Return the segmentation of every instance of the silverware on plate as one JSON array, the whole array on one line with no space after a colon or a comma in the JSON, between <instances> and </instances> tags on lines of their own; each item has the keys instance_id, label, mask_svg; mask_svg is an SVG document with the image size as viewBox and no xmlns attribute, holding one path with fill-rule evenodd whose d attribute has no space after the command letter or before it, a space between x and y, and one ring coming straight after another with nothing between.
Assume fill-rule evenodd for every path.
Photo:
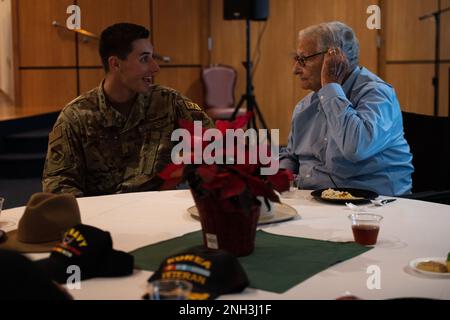
<instances>
[{"instance_id":1,"label":"silverware on plate","mask_svg":"<svg viewBox=\"0 0 450 320\"><path fill-rule=\"evenodd\" d=\"M373 204L377 206L382 206L386 204L394 201L398 199L382 199L380 200L370 200L372 204Z\"/></svg>"}]
</instances>

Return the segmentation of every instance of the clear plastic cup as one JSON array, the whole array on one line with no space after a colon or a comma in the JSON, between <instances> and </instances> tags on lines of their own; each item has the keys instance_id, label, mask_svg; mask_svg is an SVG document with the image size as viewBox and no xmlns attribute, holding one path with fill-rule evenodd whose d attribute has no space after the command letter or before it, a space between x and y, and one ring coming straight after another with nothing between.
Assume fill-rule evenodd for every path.
<instances>
[{"instance_id":1,"label":"clear plastic cup","mask_svg":"<svg viewBox=\"0 0 450 320\"><path fill-rule=\"evenodd\" d=\"M192 290L192 283L182 280L163 279L161 280L156 280L148 283L147 290L148 288L148 298L151 300L187 300Z\"/></svg>"},{"instance_id":2,"label":"clear plastic cup","mask_svg":"<svg viewBox=\"0 0 450 320\"><path fill-rule=\"evenodd\" d=\"M380 223L383 218L381 215L368 213L353 213L348 216L350 220L355 242L356 242L362 245L375 245L377 241L378 236L380 227Z\"/></svg>"}]
</instances>

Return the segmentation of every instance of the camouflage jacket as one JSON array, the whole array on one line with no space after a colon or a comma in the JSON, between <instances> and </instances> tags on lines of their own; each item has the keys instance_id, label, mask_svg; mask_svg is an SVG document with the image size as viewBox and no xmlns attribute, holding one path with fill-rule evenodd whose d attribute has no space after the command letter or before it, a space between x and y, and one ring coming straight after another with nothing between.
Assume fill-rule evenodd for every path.
<instances>
[{"instance_id":1,"label":"camouflage jacket","mask_svg":"<svg viewBox=\"0 0 450 320\"><path fill-rule=\"evenodd\" d=\"M78 197L150 190L155 189L161 181L154 175L171 162L171 151L174 144L171 140L171 132L178 127L178 119L202 120L205 127L213 127L213 123L198 105L174 90L158 85L152 86L147 94L139 94L127 119L115 109L106 105L102 85L78 97L63 108L49 136L49 142L43 175L43 191L55 193L70 193Z\"/></svg>"}]
</instances>

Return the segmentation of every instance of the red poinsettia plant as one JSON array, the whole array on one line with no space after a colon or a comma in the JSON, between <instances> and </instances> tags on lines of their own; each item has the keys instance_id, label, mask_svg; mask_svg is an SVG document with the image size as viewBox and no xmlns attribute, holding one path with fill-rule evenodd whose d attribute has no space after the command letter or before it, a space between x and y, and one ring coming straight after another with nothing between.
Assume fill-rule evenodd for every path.
<instances>
[{"instance_id":1,"label":"red poinsettia plant","mask_svg":"<svg viewBox=\"0 0 450 320\"><path fill-rule=\"evenodd\" d=\"M236 147L245 147L245 162L240 164L212 163L203 158L201 164L191 164L195 162L177 164L173 163L167 165L159 175L164 181L161 190L172 189L182 182L188 182L192 191L201 196L213 196L219 200L231 199L242 205L243 202L260 204L256 197L264 197L267 206L269 200L273 202L280 202L279 197L275 191L282 192L289 190L290 182L293 177L290 171L282 169L272 175L263 175L261 169L265 167L261 162L251 163L251 151L245 146L229 146L224 142L227 130L243 129L254 114L248 112L245 116L237 117L234 121L220 120L216 121L216 128L222 135L218 138L223 140L223 148L214 154L216 160L220 155L225 159L231 155L236 157ZM201 138L201 150L196 151L193 147L190 156L193 161L195 155L204 151L208 144L202 138L204 133L207 129L203 128L201 137L195 135L194 123L182 119L179 123L180 128L186 129L190 134L193 144ZM258 144L258 148L267 148L267 152L270 153L270 146Z\"/></svg>"}]
</instances>

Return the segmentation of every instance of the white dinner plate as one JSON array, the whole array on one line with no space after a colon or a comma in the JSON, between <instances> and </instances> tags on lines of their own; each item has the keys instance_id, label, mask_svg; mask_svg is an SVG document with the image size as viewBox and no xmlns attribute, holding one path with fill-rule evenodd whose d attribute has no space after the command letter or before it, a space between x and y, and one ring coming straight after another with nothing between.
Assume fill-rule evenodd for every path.
<instances>
[{"instance_id":1,"label":"white dinner plate","mask_svg":"<svg viewBox=\"0 0 450 320\"><path fill-rule=\"evenodd\" d=\"M273 207L272 211L275 213L268 215L260 215L259 222L258 220L258 225L276 223L290 220L296 217L300 217L297 212L295 208L284 203L273 203ZM197 220L199 220L199 215L198 210L196 206L189 207L187 210L191 216Z\"/></svg>"},{"instance_id":2,"label":"white dinner plate","mask_svg":"<svg viewBox=\"0 0 450 320\"><path fill-rule=\"evenodd\" d=\"M445 273L433 272L422 270L417 268L417 265L421 262L433 261L437 262L442 263L446 266L446 258L440 257L425 257L423 258L418 258L411 261L410 260L409 266L415 271L422 274L433 277L443 277L450 278L450 272Z\"/></svg>"}]
</instances>

